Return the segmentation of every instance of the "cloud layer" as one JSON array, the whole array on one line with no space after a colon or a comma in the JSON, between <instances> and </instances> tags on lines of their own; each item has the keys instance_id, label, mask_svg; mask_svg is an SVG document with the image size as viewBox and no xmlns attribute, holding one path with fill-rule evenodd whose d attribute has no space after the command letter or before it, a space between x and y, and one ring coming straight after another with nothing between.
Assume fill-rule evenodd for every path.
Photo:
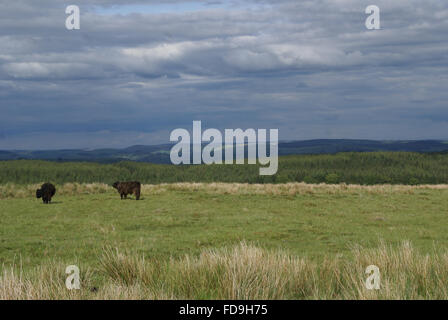
<instances>
[{"instance_id":1,"label":"cloud layer","mask_svg":"<svg viewBox=\"0 0 448 320\"><path fill-rule=\"evenodd\" d=\"M448 28L448 3L437 0L375 1L381 10L381 30L366 31L364 9L372 3L363 0L205 1L73 1L81 8L81 30L65 30L65 5L57 1L16 0L2 5L0 18L0 149L95 147L116 147L138 144L165 143L169 141L169 132L177 127L191 128L192 120L200 120L209 128L279 128L280 139L341 138L405 139L447 138Z\"/></svg>"}]
</instances>

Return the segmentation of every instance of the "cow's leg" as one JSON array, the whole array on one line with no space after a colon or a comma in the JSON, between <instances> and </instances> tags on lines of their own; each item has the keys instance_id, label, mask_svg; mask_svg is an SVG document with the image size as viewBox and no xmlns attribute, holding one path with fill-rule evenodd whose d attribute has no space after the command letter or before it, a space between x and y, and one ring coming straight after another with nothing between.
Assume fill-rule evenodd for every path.
<instances>
[{"instance_id":1,"label":"cow's leg","mask_svg":"<svg viewBox=\"0 0 448 320\"><path fill-rule=\"evenodd\" d=\"M139 200L140 198L140 191L138 190L136 190L135 195L136 196L136 200Z\"/></svg>"}]
</instances>

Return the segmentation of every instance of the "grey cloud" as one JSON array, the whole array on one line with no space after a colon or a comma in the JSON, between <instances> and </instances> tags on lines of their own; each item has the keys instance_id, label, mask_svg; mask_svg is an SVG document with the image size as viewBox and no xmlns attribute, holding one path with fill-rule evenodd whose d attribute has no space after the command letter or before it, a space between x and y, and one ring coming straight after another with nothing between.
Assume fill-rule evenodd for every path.
<instances>
[{"instance_id":1,"label":"grey cloud","mask_svg":"<svg viewBox=\"0 0 448 320\"><path fill-rule=\"evenodd\" d=\"M364 8L371 3L363 0L277 1L234 1L230 4L206 2L200 10L169 13L99 14L98 8L134 4L163 3L159 1L75 1L81 8L81 31L67 31L64 26L65 17L64 4L57 1L16 0L3 5L0 17L0 129L7 138L0 140L0 148L11 148L15 142L23 146L31 134L46 136L60 131L59 144L67 143L67 147L93 144L85 132L100 132L99 136L105 137L110 133L111 139L98 139L95 144L133 144L132 134L147 138L147 144L166 142L169 136L149 134L153 132L167 132L180 126L190 126L192 120L203 120L210 126L221 128L250 127L279 128L282 139L339 137L352 138L446 138L444 127L448 112L443 108L448 97L443 84L447 83L448 53L448 4L440 1L376 1L382 12L382 31L367 31L364 26ZM127 139L119 139L112 132L128 132ZM188 5L188 1L169 1L175 3Z\"/></svg>"}]
</instances>

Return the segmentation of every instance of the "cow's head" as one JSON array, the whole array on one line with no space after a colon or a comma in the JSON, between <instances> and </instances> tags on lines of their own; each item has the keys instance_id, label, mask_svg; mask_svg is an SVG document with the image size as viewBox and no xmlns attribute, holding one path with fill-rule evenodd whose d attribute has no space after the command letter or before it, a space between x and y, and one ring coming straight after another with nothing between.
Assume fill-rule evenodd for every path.
<instances>
[{"instance_id":1,"label":"cow's head","mask_svg":"<svg viewBox=\"0 0 448 320\"><path fill-rule=\"evenodd\" d=\"M120 182L118 181L117 181L113 183L112 187L116 189L118 189L118 186Z\"/></svg>"}]
</instances>

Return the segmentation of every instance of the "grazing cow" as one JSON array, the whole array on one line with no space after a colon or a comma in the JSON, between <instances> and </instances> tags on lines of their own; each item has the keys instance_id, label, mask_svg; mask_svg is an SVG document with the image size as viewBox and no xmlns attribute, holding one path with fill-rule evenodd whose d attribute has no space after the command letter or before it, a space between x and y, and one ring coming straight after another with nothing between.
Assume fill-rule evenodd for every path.
<instances>
[{"instance_id":1,"label":"grazing cow","mask_svg":"<svg viewBox=\"0 0 448 320\"><path fill-rule=\"evenodd\" d=\"M141 188L141 183L136 181L128 182L122 182L116 181L112 186L117 190L121 197L121 199L126 199L128 194L134 194L136 198L136 200L140 200Z\"/></svg>"},{"instance_id":2,"label":"grazing cow","mask_svg":"<svg viewBox=\"0 0 448 320\"><path fill-rule=\"evenodd\" d=\"M42 198L44 204L48 204L50 203L52 198L55 194L56 193L56 189L54 185L50 183L44 183L41 187L40 189L36 190L36 198Z\"/></svg>"}]
</instances>

